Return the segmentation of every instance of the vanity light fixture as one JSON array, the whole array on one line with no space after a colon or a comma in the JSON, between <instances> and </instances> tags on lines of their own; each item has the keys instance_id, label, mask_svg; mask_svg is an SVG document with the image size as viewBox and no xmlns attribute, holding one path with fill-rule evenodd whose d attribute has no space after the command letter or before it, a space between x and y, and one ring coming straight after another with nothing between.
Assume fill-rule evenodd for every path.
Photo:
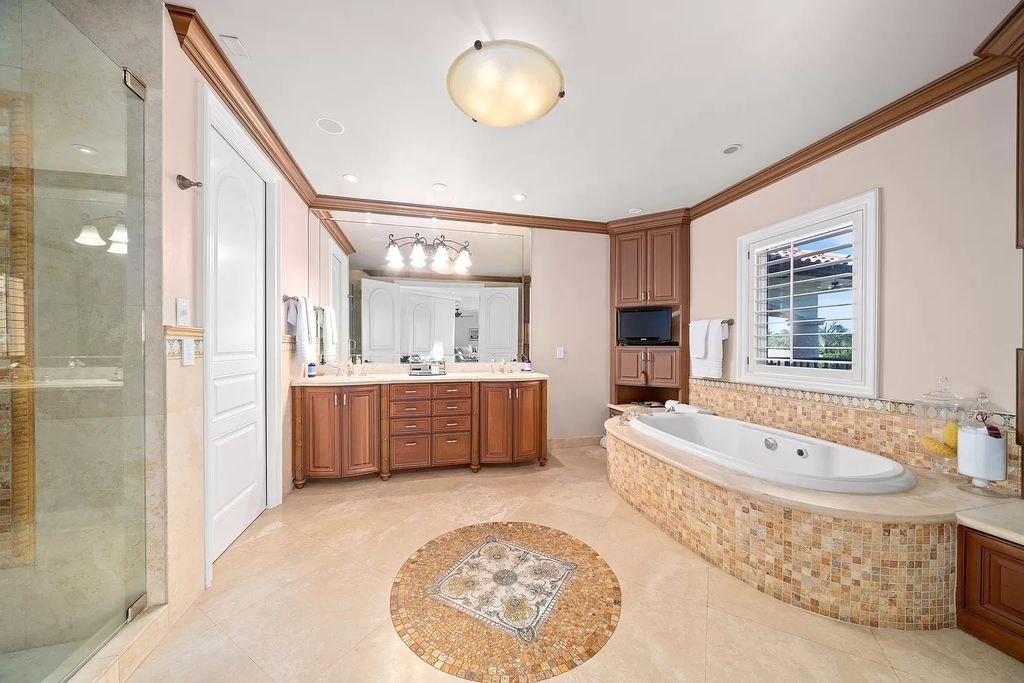
<instances>
[{"instance_id":1,"label":"vanity light fixture","mask_svg":"<svg viewBox=\"0 0 1024 683\"><path fill-rule=\"evenodd\" d=\"M405 260L401 252L402 248L411 245L409 256L409 265L414 268L425 268L429 257L432 269L440 273L447 273L450 269L457 273L465 273L472 264L469 249L469 241L463 243L447 239L443 234L429 243L426 238L417 233L411 237L396 237L391 233L384 257L388 268L394 270L399 270L405 267ZM454 256L454 265L451 264Z\"/></svg>"},{"instance_id":2,"label":"vanity light fixture","mask_svg":"<svg viewBox=\"0 0 1024 683\"><path fill-rule=\"evenodd\" d=\"M349 183L359 183L359 177L353 174L346 173L341 176L343 180Z\"/></svg>"},{"instance_id":3,"label":"vanity light fixture","mask_svg":"<svg viewBox=\"0 0 1024 683\"><path fill-rule=\"evenodd\" d=\"M115 243L127 244L129 240L128 239L127 229L124 220L124 212L118 211L116 215L116 221L109 239L110 242Z\"/></svg>"},{"instance_id":4,"label":"vanity light fixture","mask_svg":"<svg viewBox=\"0 0 1024 683\"><path fill-rule=\"evenodd\" d=\"M474 121L493 127L510 127L538 119L547 114L564 96L564 77L558 64L545 52L532 44L515 40L504 40L478 41L455 58L447 73L447 90L455 105Z\"/></svg>"},{"instance_id":5,"label":"vanity light fixture","mask_svg":"<svg viewBox=\"0 0 1024 683\"><path fill-rule=\"evenodd\" d=\"M79 234L74 241L79 244L87 246L106 246L107 243L99 234L98 228L91 221L87 213L81 214L82 223Z\"/></svg>"}]
</instances>

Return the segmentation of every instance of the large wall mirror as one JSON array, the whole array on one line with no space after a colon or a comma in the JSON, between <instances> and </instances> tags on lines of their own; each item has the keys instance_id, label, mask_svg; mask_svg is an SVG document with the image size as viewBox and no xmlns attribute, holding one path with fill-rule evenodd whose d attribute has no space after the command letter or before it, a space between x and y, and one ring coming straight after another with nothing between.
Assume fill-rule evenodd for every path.
<instances>
[{"instance_id":1,"label":"large wall mirror","mask_svg":"<svg viewBox=\"0 0 1024 683\"><path fill-rule=\"evenodd\" d=\"M530 232L527 228L335 212L330 215L355 249L351 255L339 257L329 227L316 218L322 246L317 248L317 265L309 271L319 273L321 300L331 302L350 358L375 363L407 363L439 357L453 363L514 361L529 356ZM344 301L344 312L334 303Z\"/></svg>"}]
</instances>

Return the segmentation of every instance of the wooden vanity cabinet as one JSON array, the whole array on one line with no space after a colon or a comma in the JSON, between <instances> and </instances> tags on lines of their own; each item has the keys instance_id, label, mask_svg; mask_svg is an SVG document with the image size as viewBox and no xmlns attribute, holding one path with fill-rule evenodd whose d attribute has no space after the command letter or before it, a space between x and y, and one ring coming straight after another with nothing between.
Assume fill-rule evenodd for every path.
<instances>
[{"instance_id":1,"label":"wooden vanity cabinet","mask_svg":"<svg viewBox=\"0 0 1024 683\"><path fill-rule=\"evenodd\" d=\"M1024 662L1024 547L963 526L958 526L958 555L956 600L957 627Z\"/></svg>"},{"instance_id":2,"label":"wooden vanity cabinet","mask_svg":"<svg viewBox=\"0 0 1024 683\"><path fill-rule=\"evenodd\" d=\"M376 472L380 467L379 385L369 386L327 387L293 387L293 479L297 488L302 488L307 478L331 478L355 476Z\"/></svg>"},{"instance_id":3,"label":"wooden vanity cabinet","mask_svg":"<svg viewBox=\"0 0 1024 683\"><path fill-rule=\"evenodd\" d=\"M546 383L542 381L519 381L515 382L480 382L480 462L485 463L507 463L538 459L542 466L546 464Z\"/></svg>"},{"instance_id":4,"label":"wooden vanity cabinet","mask_svg":"<svg viewBox=\"0 0 1024 683\"><path fill-rule=\"evenodd\" d=\"M681 348L673 346L661 347L615 347L615 383L619 385L653 387L678 388L681 383Z\"/></svg>"}]
</instances>

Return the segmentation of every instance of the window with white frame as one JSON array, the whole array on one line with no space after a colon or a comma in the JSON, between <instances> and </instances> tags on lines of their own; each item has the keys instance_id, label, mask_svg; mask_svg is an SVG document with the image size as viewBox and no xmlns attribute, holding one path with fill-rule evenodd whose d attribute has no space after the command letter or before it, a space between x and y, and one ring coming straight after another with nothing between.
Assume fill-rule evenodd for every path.
<instances>
[{"instance_id":1,"label":"window with white frame","mask_svg":"<svg viewBox=\"0 0 1024 683\"><path fill-rule=\"evenodd\" d=\"M877 374L878 193L877 189L740 237L738 255L740 326L740 381L863 396L876 396Z\"/></svg>"}]
</instances>

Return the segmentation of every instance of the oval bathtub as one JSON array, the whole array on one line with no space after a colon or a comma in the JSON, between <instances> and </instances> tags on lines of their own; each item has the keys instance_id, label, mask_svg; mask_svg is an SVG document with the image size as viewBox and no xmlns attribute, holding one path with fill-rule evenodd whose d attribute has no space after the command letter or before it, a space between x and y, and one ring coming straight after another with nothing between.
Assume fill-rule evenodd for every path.
<instances>
[{"instance_id":1,"label":"oval bathtub","mask_svg":"<svg viewBox=\"0 0 1024 683\"><path fill-rule=\"evenodd\" d=\"M630 424L635 430L667 444L738 472L777 483L830 492L869 494L897 493L911 489L917 483L914 474L896 461L861 450L805 436L727 418L697 413L660 413L633 417Z\"/></svg>"}]
</instances>

